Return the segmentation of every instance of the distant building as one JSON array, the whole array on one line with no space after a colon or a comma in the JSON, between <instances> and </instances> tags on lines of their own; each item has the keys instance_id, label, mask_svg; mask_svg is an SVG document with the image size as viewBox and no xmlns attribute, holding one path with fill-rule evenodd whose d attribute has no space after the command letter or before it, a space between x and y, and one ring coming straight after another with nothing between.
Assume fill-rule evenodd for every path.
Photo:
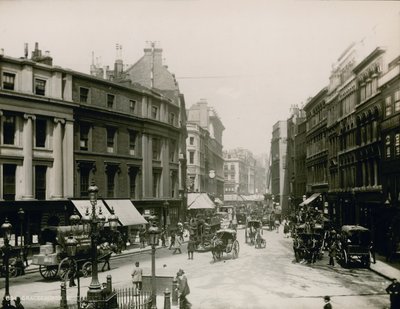
<instances>
[{"instance_id":1,"label":"distant building","mask_svg":"<svg viewBox=\"0 0 400 309\"><path fill-rule=\"evenodd\" d=\"M191 106L187 111L187 126L188 130L187 145L187 161L189 188L195 192L206 192L211 194L218 198L222 199L224 194L224 182L223 165L224 163L222 151L222 138L224 127L221 120L215 110L209 106L206 100L202 99L197 103Z\"/></svg>"}]
</instances>

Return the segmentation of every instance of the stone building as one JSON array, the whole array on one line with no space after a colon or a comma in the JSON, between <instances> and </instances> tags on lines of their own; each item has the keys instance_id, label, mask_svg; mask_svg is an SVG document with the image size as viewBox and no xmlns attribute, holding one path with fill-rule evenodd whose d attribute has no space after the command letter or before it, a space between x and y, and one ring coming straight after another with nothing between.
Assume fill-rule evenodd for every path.
<instances>
[{"instance_id":1,"label":"stone building","mask_svg":"<svg viewBox=\"0 0 400 309\"><path fill-rule=\"evenodd\" d=\"M187 145L188 150L187 155L188 180L190 181L190 187L193 191L206 192L223 200L224 190L224 182L223 165L224 163L222 151L222 136L225 128L222 123L221 119L213 108L208 105L207 100L203 99L191 106L187 111L187 126L188 130Z\"/></svg>"}]
</instances>

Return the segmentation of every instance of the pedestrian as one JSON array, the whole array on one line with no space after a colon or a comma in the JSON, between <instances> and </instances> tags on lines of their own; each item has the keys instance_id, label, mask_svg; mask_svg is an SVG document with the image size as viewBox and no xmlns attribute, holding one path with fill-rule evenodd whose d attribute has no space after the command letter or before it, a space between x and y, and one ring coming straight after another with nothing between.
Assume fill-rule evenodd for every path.
<instances>
[{"instance_id":1,"label":"pedestrian","mask_svg":"<svg viewBox=\"0 0 400 309\"><path fill-rule=\"evenodd\" d=\"M173 254L175 254L177 253L178 250L180 255L182 253L181 250L181 241L180 237L176 237L175 239L174 250Z\"/></svg>"},{"instance_id":2,"label":"pedestrian","mask_svg":"<svg viewBox=\"0 0 400 309\"><path fill-rule=\"evenodd\" d=\"M162 228L160 236L162 244L162 247L166 247L166 233L164 228Z\"/></svg>"},{"instance_id":3,"label":"pedestrian","mask_svg":"<svg viewBox=\"0 0 400 309\"><path fill-rule=\"evenodd\" d=\"M70 268L66 274L66 276L69 276L69 287L73 287L76 286L75 282L75 278L77 274L76 271L76 267L77 267L74 259L70 259Z\"/></svg>"},{"instance_id":4,"label":"pedestrian","mask_svg":"<svg viewBox=\"0 0 400 309\"><path fill-rule=\"evenodd\" d=\"M23 248L23 260L25 264L25 267L28 267L29 266L28 259L30 245L26 244L25 244Z\"/></svg>"},{"instance_id":5,"label":"pedestrian","mask_svg":"<svg viewBox=\"0 0 400 309\"><path fill-rule=\"evenodd\" d=\"M188 257L188 259L192 259L193 261L193 256L195 248L195 244L194 237L192 236L190 236L187 247Z\"/></svg>"},{"instance_id":6,"label":"pedestrian","mask_svg":"<svg viewBox=\"0 0 400 309\"><path fill-rule=\"evenodd\" d=\"M187 300L186 295L190 294L190 290L186 276L184 275L185 273L181 268L177 273L178 286L179 304L179 308L182 309L190 309L191 307L191 303Z\"/></svg>"},{"instance_id":7,"label":"pedestrian","mask_svg":"<svg viewBox=\"0 0 400 309\"><path fill-rule=\"evenodd\" d=\"M371 241L370 246L370 251L372 259L372 263L375 264L376 264L376 260L375 249L374 243L375 242Z\"/></svg>"},{"instance_id":8,"label":"pedestrian","mask_svg":"<svg viewBox=\"0 0 400 309\"><path fill-rule=\"evenodd\" d=\"M335 264L334 259L336 258L337 250L337 245L336 241L334 242L333 242L329 248L329 264L330 266L334 266Z\"/></svg>"},{"instance_id":9,"label":"pedestrian","mask_svg":"<svg viewBox=\"0 0 400 309\"><path fill-rule=\"evenodd\" d=\"M15 308L18 309L24 309L24 307L21 303L21 301L20 297L16 297L15 301L14 299L15 304Z\"/></svg>"},{"instance_id":10,"label":"pedestrian","mask_svg":"<svg viewBox=\"0 0 400 309\"><path fill-rule=\"evenodd\" d=\"M136 294L138 290L140 292L142 289L142 278L143 272L142 268L139 267L139 261L135 262L135 267L132 272L131 277L132 275L132 280L134 287L135 292Z\"/></svg>"},{"instance_id":11,"label":"pedestrian","mask_svg":"<svg viewBox=\"0 0 400 309\"><path fill-rule=\"evenodd\" d=\"M289 223L286 221L285 220L284 227L284 234L287 239L289 236Z\"/></svg>"},{"instance_id":12,"label":"pedestrian","mask_svg":"<svg viewBox=\"0 0 400 309\"><path fill-rule=\"evenodd\" d=\"M145 246L146 232L145 228L142 227L140 231L139 232L140 248L145 248Z\"/></svg>"},{"instance_id":13,"label":"pedestrian","mask_svg":"<svg viewBox=\"0 0 400 309\"><path fill-rule=\"evenodd\" d=\"M171 231L171 237L169 249L170 251L172 247L175 246L175 242L176 236L175 231Z\"/></svg>"},{"instance_id":14,"label":"pedestrian","mask_svg":"<svg viewBox=\"0 0 400 309\"><path fill-rule=\"evenodd\" d=\"M396 280L398 279L393 278L392 281L392 283L386 288L386 292L390 295L390 309L399 309L400 307L400 283Z\"/></svg>"},{"instance_id":15,"label":"pedestrian","mask_svg":"<svg viewBox=\"0 0 400 309\"><path fill-rule=\"evenodd\" d=\"M330 302L330 296L325 296L324 299L325 304L323 308L324 309L332 309L332 306Z\"/></svg>"}]
</instances>

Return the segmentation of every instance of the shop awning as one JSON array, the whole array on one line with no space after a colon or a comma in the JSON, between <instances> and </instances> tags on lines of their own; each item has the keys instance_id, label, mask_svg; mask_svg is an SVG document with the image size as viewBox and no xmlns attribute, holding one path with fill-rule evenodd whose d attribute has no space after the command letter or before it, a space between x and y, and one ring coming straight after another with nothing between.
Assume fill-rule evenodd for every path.
<instances>
[{"instance_id":1,"label":"shop awning","mask_svg":"<svg viewBox=\"0 0 400 309\"><path fill-rule=\"evenodd\" d=\"M223 203L217 196L214 201L214 203L219 205L223 205Z\"/></svg>"},{"instance_id":2,"label":"shop awning","mask_svg":"<svg viewBox=\"0 0 400 309\"><path fill-rule=\"evenodd\" d=\"M303 202L298 205L300 206L304 206L309 204L313 201L319 196L322 194L320 193L315 193L312 195L304 201Z\"/></svg>"},{"instance_id":3,"label":"shop awning","mask_svg":"<svg viewBox=\"0 0 400 309\"><path fill-rule=\"evenodd\" d=\"M188 208L189 210L198 209L214 209L215 205L209 197L207 193L188 193Z\"/></svg>"},{"instance_id":4,"label":"shop awning","mask_svg":"<svg viewBox=\"0 0 400 309\"><path fill-rule=\"evenodd\" d=\"M104 201L110 209L113 208L115 213L118 217L121 224L125 226L136 225L146 224L148 223L140 213L129 199L105 199Z\"/></svg>"},{"instance_id":5,"label":"shop awning","mask_svg":"<svg viewBox=\"0 0 400 309\"><path fill-rule=\"evenodd\" d=\"M90 202L89 199L85 199L87 200L71 200L75 207L78 211L81 216L84 216L86 212L86 209L89 209L89 213L90 215L92 211L92 207ZM101 206L102 214L106 217L106 221L111 214L101 199L97 199L96 209L96 214L100 213L98 212Z\"/></svg>"}]
</instances>

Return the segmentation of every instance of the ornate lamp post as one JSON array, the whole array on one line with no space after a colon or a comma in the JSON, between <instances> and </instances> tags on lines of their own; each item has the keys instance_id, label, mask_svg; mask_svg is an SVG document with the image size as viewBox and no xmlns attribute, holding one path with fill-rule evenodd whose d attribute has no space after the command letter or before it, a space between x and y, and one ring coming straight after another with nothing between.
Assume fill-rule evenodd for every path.
<instances>
[{"instance_id":1,"label":"ornate lamp post","mask_svg":"<svg viewBox=\"0 0 400 309\"><path fill-rule=\"evenodd\" d=\"M90 285L87 294L87 298L89 302L95 303L101 299L101 286L98 277L97 252L97 243L99 236L99 228L102 223L101 223L100 219L104 219L100 215L100 210L99 212L99 216L96 215L96 208L99 188L93 183L89 186L88 190L90 201L92 208L90 219L91 243L91 252L92 272L92 276Z\"/></svg>"},{"instance_id":2,"label":"ornate lamp post","mask_svg":"<svg viewBox=\"0 0 400 309\"><path fill-rule=\"evenodd\" d=\"M9 256L11 248L10 244L9 243L11 235L12 230L12 226L8 219L6 218L4 223L1 225L1 229L4 239L4 246L2 247L3 257L3 263L5 266L5 294L3 300L3 309L7 308L11 308L10 300L9 285Z\"/></svg>"},{"instance_id":3,"label":"ornate lamp post","mask_svg":"<svg viewBox=\"0 0 400 309\"><path fill-rule=\"evenodd\" d=\"M156 245L158 245L158 241L159 231L158 227L153 223L153 227L152 225L148 230L149 240L149 244L151 245L152 251L152 305L151 309L157 309L156 300L156 289L155 268L155 259Z\"/></svg>"}]
</instances>

